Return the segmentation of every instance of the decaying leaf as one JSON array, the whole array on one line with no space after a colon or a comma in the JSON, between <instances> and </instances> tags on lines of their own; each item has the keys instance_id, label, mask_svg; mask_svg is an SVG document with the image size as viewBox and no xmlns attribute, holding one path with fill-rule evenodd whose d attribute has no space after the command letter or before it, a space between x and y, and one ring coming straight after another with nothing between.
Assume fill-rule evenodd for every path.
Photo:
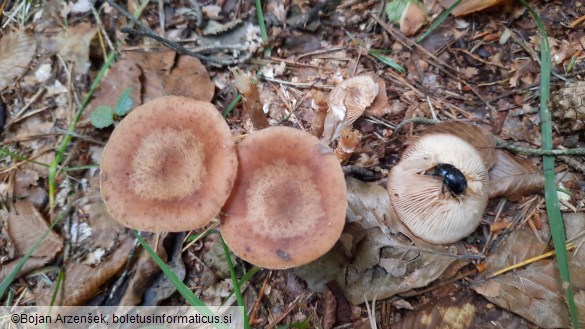
<instances>
[{"instance_id":1,"label":"decaying leaf","mask_svg":"<svg viewBox=\"0 0 585 329\"><path fill-rule=\"evenodd\" d=\"M79 23L79 24L72 26L53 36L42 39L44 49L52 52L59 53L64 59L74 64L74 72L77 74L86 74L90 68L89 57L90 44L98 30L98 28L89 23Z\"/></svg>"},{"instance_id":2,"label":"decaying leaf","mask_svg":"<svg viewBox=\"0 0 585 329\"><path fill-rule=\"evenodd\" d=\"M505 197L512 200L517 200L522 196L540 191L544 186L544 177L540 169L529 160L517 157L503 150L496 150L497 160L494 167L488 172L489 176L489 198L501 197Z\"/></svg>"},{"instance_id":3,"label":"decaying leaf","mask_svg":"<svg viewBox=\"0 0 585 329\"><path fill-rule=\"evenodd\" d=\"M171 95L182 96L207 101L211 101L214 95L215 87L205 67L198 59L188 56L178 56L174 51L158 51L154 52L129 52L126 57L113 64L107 75L102 81L90 108L86 113L90 115L95 107L106 105L115 108L116 103L124 91L131 87L130 98L134 107L153 99L164 96Z\"/></svg>"},{"instance_id":4,"label":"decaying leaf","mask_svg":"<svg viewBox=\"0 0 585 329\"><path fill-rule=\"evenodd\" d=\"M96 267L84 264L77 263L73 260L66 261L65 266L66 277L61 286L63 292L57 294L57 299L54 305L69 306L76 306L81 305L95 295L103 286L107 282L123 268L127 261L130 250L133 245L133 239L126 237L120 244L112 254L108 255L108 259L101 263ZM51 298L55 290L52 284L39 289L38 305L50 305Z\"/></svg>"},{"instance_id":5,"label":"decaying leaf","mask_svg":"<svg viewBox=\"0 0 585 329\"><path fill-rule=\"evenodd\" d=\"M144 299L142 305L147 306L155 306L159 304L159 302L171 296L177 289L166 274L161 273L152 286L147 289L144 295ZM182 281L185 277L186 273L185 266L181 257L182 251L182 243L185 235L185 231L180 233L172 234L170 236L174 237L173 248L170 254L170 260L167 264L174 274Z\"/></svg>"},{"instance_id":6,"label":"decaying leaf","mask_svg":"<svg viewBox=\"0 0 585 329\"><path fill-rule=\"evenodd\" d=\"M295 269L295 273L305 280L312 290L322 291L325 283L332 280L337 281L351 303L358 304L375 299L379 300L415 288L424 286L437 278L457 257L439 246L430 244L416 238L410 240L397 232L403 232L407 235L412 235L396 218L391 208L388 194L385 188L374 183L364 183L347 176L346 181L348 189L348 223L338 244L327 254L311 264ZM383 265L391 261L395 265L389 273Z\"/></svg>"},{"instance_id":7,"label":"decaying leaf","mask_svg":"<svg viewBox=\"0 0 585 329\"><path fill-rule=\"evenodd\" d=\"M324 292L323 301L323 310L322 325L324 329L332 329L336 321L336 315L337 303L335 298L332 292L328 289Z\"/></svg>"},{"instance_id":8,"label":"decaying leaf","mask_svg":"<svg viewBox=\"0 0 585 329\"><path fill-rule=\"evenodd\" d=\"M23 200L19 200L12 205L6 221L7 225L7 232L11 239L16 251L16 257L21 257L35 244L38 238L49 228L43 217L29 201ZM47 263L55 257L60 252L63 247L63 238L52 231L47 236L35 250L32 255L21 270L20 275L25 274ZM10 262L3 264L0 268L0 280L4 279L16 265L19 259L16 258Z\"/></svg>"},{"instance_id":9,"label":"decaying leaf","mask_svg":"<svg viewBox=\"0 0 585 329\"><path fill-rule=\"evenodd\" d=\"M142 300L144 293L160 273L161 269L154 261L147 251L141 248L140 254L137 261L136 261L134 273L130 279L126 290L123 295L118 305L130 306L139 305ZM165 233L161 234L154 234L145 238L146 242L152 247L157 242L156 248L152 248L163 261L167 262L167 254L163 244Z\"/></svg>"},{"instance_id":10,"label":"decaying leaf","mask_svg":"<svg viewBox=\"0 0 585 329\"><path fill-rule=\"evenodd\" d=\"M351 126L364 112L373 102L378 93L378 85L371 74L362 74L345 80L336 86L331 92L328 97L329 111L325 120L323 138L328 142L335 140L339 135L343 128Z\"/></svg>"},{"instance_id":11,"label":"decaying leaf","mask_svg":"<svg viewBox=\"0 0 585 329\"><path fill-rule=\"evenodd\" d=\"M190 56L182 55L177 57L175 65L169 74L162 76L163 85L168 95L182 96L205 101L210 102L213 98L215 91L215 85L210 79L209 75L205 67L199 59Z\"/></svg>"},{"instance_id":12,"label":"decaying leaf","mask_svg":"<svg viewBox=\"0 0 585 329\"><path fill-rule=\"evenodd\" d=\"M365 113L366 115L370 115L376 117L380 117L386 114L396 114L401 111L401 106L396 106L402 103L397 102L391 107L388 102L388 98L386 90L386 84L383 78L376 76L374 78L378 86L378 93L374 99L371 105L366 108Z\"/></svg>"},{"instance_id":13,"label":"decaying leaf","mask_svg":"<svg viewBox=\"0 0 585 329\"><path fill-rule=\"evenodd\" d=\"M37 43L34 37L29 33L20 30L5 34L0 40L0 90L2 90L8 86L13 80L21 75L27 70L28 66L36 52Z\"/></svg>"},{"instance_id":14,"label":"decaying leaf","mask_svg":"<svg viewBox=\"0 0 585 329\"><path fill-rule=\"evenodd\" d=\"M438 328L461 329L507 329L511 328L520 329L526 329L531 328L525 320L514 314L495 307L479 296L469 293L464 293L452 297L439 299L427 305L415 312L408 313L401 322L393 327L395 329L433 329Z\"/></svg>"},{"instance_id":15,"label":"decaying leaf","mask_svg":"<svg viewBox=\"0 0 585 329\"><path fill-rule=\"evenodd\" d=\"M577 120L585 121L585 81L575 81L568 84L552 95L553 112L553 116L561 121L561 124L567 123L570 124L575 124Z\"/></svg>"},{"instance_id":16,"label":"decaying leaf","mask_svg":"<svg viewBox=\"0 0 585 329\"><path fill-rule=\"evenodd\" d=\"M549 249L547 244L539 243L528 227L524 227L514 231L500 242L495 252L488 257L486 261L488 270L477 279L472 288L492 302L503 308L518 314L528 320L543 328L570 328L568 309L564 299L564 294L555 258L549 258L534 263L524 268L485 280L486 276L498 270L532 257L542 254ZM585 249L579 248L576 253L569 253L569 267L573 289L577 292L585 290ZM568 240L572 239L585 230L585 213L568 213L563 215ZM583 235L573 242L578 245L583 242Z\"/></svg>"},{"instance_id":17,"label":"decaying leaf","mask_svg":"<svg viewBox=\"0 0 585 329\"><path fill-rule=\"evenodd\" d=\"M493 167L497 160L496 148L495 138L492 133L485 129L477 126L470 125L465 123L452 121L446 121L427 128L423 131L422 135L433 133L445 133L454 135L461 138L475 147L482 157L488 170Z\"/></svg>"}]
</instances>

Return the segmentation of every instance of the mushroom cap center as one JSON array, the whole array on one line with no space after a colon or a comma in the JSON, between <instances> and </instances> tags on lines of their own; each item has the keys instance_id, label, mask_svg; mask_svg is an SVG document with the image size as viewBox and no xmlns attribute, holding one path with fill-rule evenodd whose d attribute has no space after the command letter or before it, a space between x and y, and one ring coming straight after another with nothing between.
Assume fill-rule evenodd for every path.
<instances>
[{"instance_id":1,"label":"mushroom cap center","mask_svg":"<svg viewBox=\"0 0 585 329\"><path fill-rule=\"evenodd\" d=\"M257 234L268 239L285 239L308 234L314 231L316 224L325 214L321 204L321 196L317 187L312 178L309 169L303 166L290 164L283 160L278 160L255 169L250 181L250 185L246 192L246 203L248 207L249 219Z\"/></svg>"},{"instance_id":2,"label":"mushroom cap center","mask_svg":"<svg viewBox=\"0 0 585 329\"><path fill-rule=\"evenodd\" d=\"M135 152L130 175L130 188L143 199L164 201L174 199L181 199L188 196L201 187L203 178L207 171L204 164L205 158L201 142L188 130L166 128L162 130L154 131L146 136Z\"/></svg>"}]
</instances>

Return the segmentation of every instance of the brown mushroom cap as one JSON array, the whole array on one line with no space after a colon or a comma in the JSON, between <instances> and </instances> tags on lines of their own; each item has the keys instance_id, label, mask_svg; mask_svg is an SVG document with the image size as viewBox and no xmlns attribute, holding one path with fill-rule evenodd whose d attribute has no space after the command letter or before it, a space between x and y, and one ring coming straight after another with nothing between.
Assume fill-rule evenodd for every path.
<instances>
[{"instance_id":1,"label":"brown mushroom cap","mask_svg":"<svg viewBox=\"0 0 585 329\"><path fill-rule=\"evenodd\" d=\"M108 210L114 219L126 226L140 230L157 232L166 231L185 231L206 225L217 214L228 197L236 176L237 160L234 143L228 126L216 108L210 103L177 96L169 96L159 98L141 105L124 118L113 132L105 148L101 164L101 193Z\"/></svg>"},{"instance_id":2,"label":"brown mushroom cap","mask_svg":"<svg viewBox=\"0 0 585 329\"><path fill-rule=\"evenodd\" d=\"M232 193L223 209L221 232L226 242L234 253L248 262L262 267L274 269L284 269L309 263L327 252L340 237L345 221L347 202L345 179L339 163L331 150L310 134L296 129L285 127L270 127L252 134L238 145L238 174Z\"/></svg>"},{"instance_id":3,"label":"brown mushroom cap","mask_svg":"<svg viewBox=\"0 0 585 329\"><path fill-rule=\"evenodd\" d=\"M399 217L416 236L433 243L449 243L454 242L472 233L479 224L488 200L488 177L486 168L481 156L473 146L456 136L447 134L429 134L421 137L406 149L400 162L392 168L389 176L388 189L392 203ZM442 177L435 177L424 174L440 163L445 163L453 165L463 173L467 181L467 188L464 193L458 196L454 196L443 187Z\"/></svg>"}]
</instances>

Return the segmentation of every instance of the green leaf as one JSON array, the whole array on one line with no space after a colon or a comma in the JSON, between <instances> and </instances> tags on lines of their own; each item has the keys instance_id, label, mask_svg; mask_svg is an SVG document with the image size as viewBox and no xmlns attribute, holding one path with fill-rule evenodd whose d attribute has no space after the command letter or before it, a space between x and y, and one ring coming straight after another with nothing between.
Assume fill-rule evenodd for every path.
<instances>
[{"instance_id":1,"label":"green leaf","mask_svg":"<svg viewBox=\"0 0 585 329\"><path fill-rule=\"evenodd\" d=\"M113 114L113 110L111 106L97 106L94 110L90 115L89 119L93 126L100 129L110 126L114 123Z\"/></svg>"},{"instance_id":2,"label":"green leaf","mask_svg":"<svg viewBox=\"0 0 585 329\"><path fill-rule=\"evenodd\" d=\"M409 0L394 0L386 4L386 13L388 17L389 21L393 22L394 23L399 23L401 17L406 7L409 2Z\"/></svg>"},{"instance_id":3,"label":"green leaf","mask_svg":"<svg viewBox=\"0 0 585 329\"><path fill-rule=\"evenodd\" d=\"M120 96L117 101L115 107L115 114L119 116L123 116L129 113L133 106L133 101L131 97L132 88L127 88Z\"/></svg>"}]
</instances>

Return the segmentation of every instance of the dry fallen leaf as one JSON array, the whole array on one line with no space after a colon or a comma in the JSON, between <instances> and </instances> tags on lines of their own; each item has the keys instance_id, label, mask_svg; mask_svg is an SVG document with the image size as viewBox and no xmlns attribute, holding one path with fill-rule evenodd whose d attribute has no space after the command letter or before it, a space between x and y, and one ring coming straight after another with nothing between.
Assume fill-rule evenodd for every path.
<instances>
[{"instance_id":1,"label":"dry fallen leaf","mask_svg":"<svg viewBox=\"0 0 585 329\"><path fill-rule=\"evenodd\" d=\"M531 328L525 320L514 314L495 307L479 296L469 293L464 293L452 297L439 299L414 312L407 313L400 323L392 327L395 329L433 329L438 328L461 329L506 329L510 328L519 329L526 329Z\"/></svg>"},{"instance_id":2,"label":"dry fallen leaf","mask_svg":"<svg viewBox=\"0 0 585 329\"><path fill-rule=\"evenodd\" d=\"M488 172L489 176L489 198L501 197L505 197L512 200L516 200L525 195L534 193L541 190L544 186L544 177L540 169L529 160L517 157L506 151L500 150L496 150L497 160L494 167Z\"/></svg>"},{"instance_id":3,"label":"dry fallen leaf","mask_svg":"<svg viewBox=\"0 0 585 329\"><path fill-rule=\"evenodd\" d=\"M21 257L31 248L38 239L48 228L48 226L43 217L29 201L21 200L13 204L11 208L6 221L8 234L12 240L16 253L16 257ZM21 270L19 274L24 274L47 263L51 260L60 252L63 247L63 241L61 236L52 231L47 236L35 250L32 255ZM13 261L3 264L0 270L0 280L3 280L14 267L19 259L14 259Z\"/></svg>"},{"instance_id":4,"label":"dry fallen leaf","mask_svg":"<svg viewBox=\"0 0 585 329\"><path fill-rule=\"evenodd\" d=\"M57 299L54 305L67 306L76 306L81 305L95 295L100 290L104 288L104 284L122 270L128 259L130 251L134 243L131 237L127 236L122 238L119 246L111 254L107 256L107 260L94 267L89 265L77 263L72 259L64 262L66 277L61 287L64 293L57 293ZM49 305L55 289L52 285L40 288L38 292L39 293L38 302L39 305Z\"/></svg>"},{"instance_id":5,"label":"dry fallen leaf","mask_svg":"<svg viewBox=\"0 0 585 329\"><path fill-rule=\"evenodd\" d=\"M564 294L555 258L549 258L539 261L517 270L500 275L486 281L485 276L498 270L548 251L549 247L547 243L540 243L531 231L528 226L524 226L503 239L497 247L496 252L487 257L486 261L488 270L477 279L472 288L492 302L503 308L516 313L540 327L549 328L570 328L568 309L564 299ZM573 289L577 292L585 290L585 249L581 248L575 253L569 253L569 267ZM574 238L585 230L585 213L565 213L563 217L568 240ZM573 242L578 245L584 241L582 236Z\"/></svg>"},{"instance_id":6,"label":"dry fallen leaf","mask_svg":"<svg viewBox=\"0 0 585 329\"><path fill-rule=\"evenodd\" d=\"M16 78L22 75L27 70L28 66L36 52L37 43L35 39L32 35L21 30L5 34L0 40L0 90L2 90L8 86Z\"/></svg>"},{"instance_id":7,"label":"dry fallen leaf","mask_svg":"<svg viewBox=\"0 0 585 329\"><path fill-rule=\"evenodd\" d=\"M463 0L459 5L452 10L451 14L455 16L460 16L465 15L499 5L511 2L508 0ZM456 0L439 0L439 2L444 8L448 8L456 2Z\"/></svg>"},{"instance_id":8,"label":"dry fallen leaf","mask_svg":"<svg viewBox=\"0 0 585 329\"><path fill-rule=\"evenodd\" d=\"M312 263L294 270L313 290L323 291L325 283L333 280L337 281L350 302L357 305L374 299L380 300L412 289L424 286L439 277L450 264L457 259L441 246L430 244L416 238L409 240L398 232L411 235L398 221L389 206L391 201L385 188L375 183L364 183L347 176L346 181L348 189L348 221L340 242L329 253ZM395 265L389 273L383 265L391 262ZM459 249L454 245L452 251Z\"/></svg>"},{"instance_id":9,"label":"dry fallen leaf","mask_svg":"<svg viewBox=\"0 0 585 329\"><path fill-rule=\"evenodd\" d=\"M73 63L75 74L86 74L90 68L89 58L90 44L98 30L97 27L92 26L90 23L81 23L69 27L56 35L42 39L43 49L47 50L50 52L59 53L64 59Z\"/></svg>"}]
</instances>

